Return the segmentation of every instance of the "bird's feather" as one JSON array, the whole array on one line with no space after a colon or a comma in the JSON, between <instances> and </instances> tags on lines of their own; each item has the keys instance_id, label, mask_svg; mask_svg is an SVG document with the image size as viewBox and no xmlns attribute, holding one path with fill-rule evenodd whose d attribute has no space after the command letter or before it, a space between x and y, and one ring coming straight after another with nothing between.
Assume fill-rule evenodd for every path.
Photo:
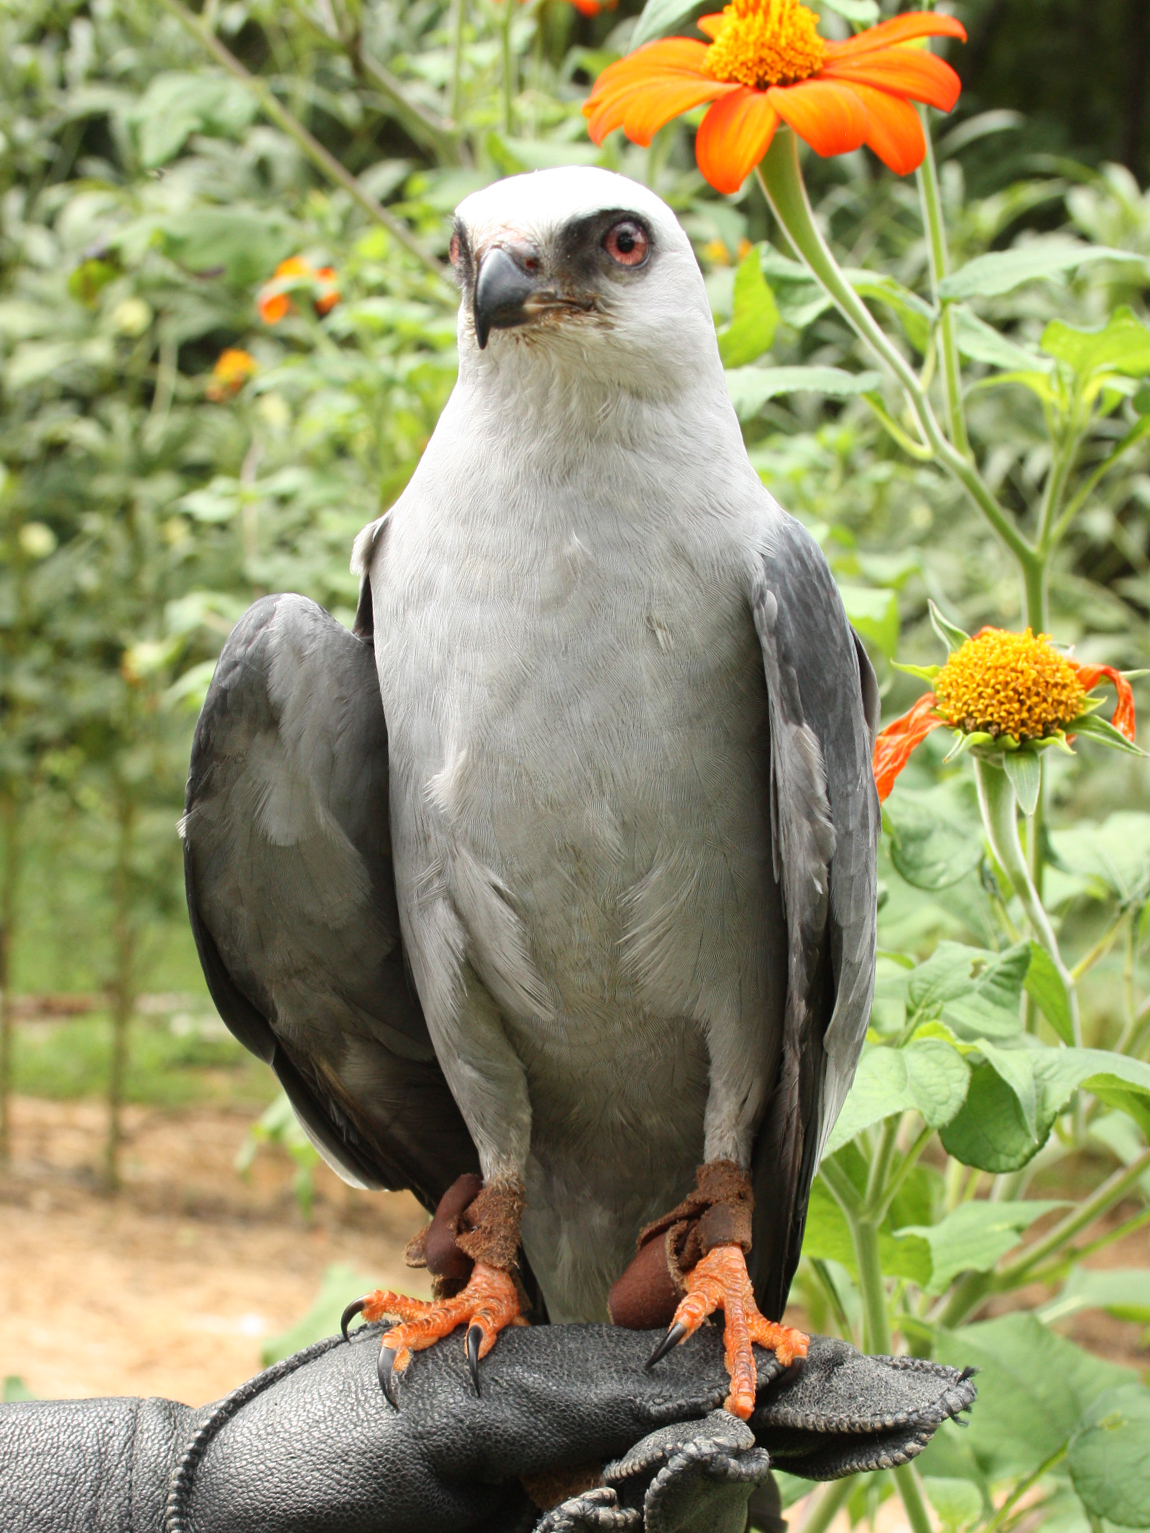
<instances>
[{"instance_id":1,"label":"bird's feather","mask_svg":"<svg viewBox=\"0 0 1150 1533\"><path fill-rule=\"evenodd\" d=\"M865 652L847 621L833 578L815 542L797 520L779 517L752 586L752 609L763 652L771 730L770 800L774 867L781 886L787 933L787 990L779 1077L756 1140L752 1169L756 1200L752 1271L759 1306L768 1317L780 1318L800 1252L810 1189L823 1147L851 1084L866 1032L873 987L876 939L876 849L880 817L869 756L878 707L876 681Z\"/></svg>"},{"instance_id":2,"label":"bird's feather","mask_svg":"<svg viewBox=\"0 0 1150 1533\"><path fill-rule=\"evenodd\" d=\"M429 1209L459 1174L477 1169L476 1151L436 1060L400 944L389 836L387 735L370 643L351 635L314 603L296 595L262 598L243 616L224 648L196 731L182 827L190 917L205 974L219 1011L238 1039L272 1065L310 1138L345 1179L367 1186L411 1189Z\"/></svg>"}]
</instances>

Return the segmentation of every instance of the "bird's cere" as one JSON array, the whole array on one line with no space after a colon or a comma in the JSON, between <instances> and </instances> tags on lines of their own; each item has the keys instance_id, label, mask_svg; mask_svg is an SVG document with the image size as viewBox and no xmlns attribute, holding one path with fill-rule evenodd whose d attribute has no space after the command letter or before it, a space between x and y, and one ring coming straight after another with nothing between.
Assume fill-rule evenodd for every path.
<instances>
[{"instance_id":1,"label":"bird's cere","mask_svg":"<svg viewBox=\"0 0 1150 1533\"><path fill-rule=\"evenodd\" d=\"M1089 694L1104 678L1114 686L1119 700L1110 724L1117 734L1101 742L1118 745L1135 740L1135 715L1133 693L1128 678L1111 666L1084 664L1056 650L1048 634L1035 635L1029 627L1021 633L987 627L961 644L941 667L910 668L932 680L932 690L920 697L910 710L881 731L875 742L873 765L880 800L885 800L914 749L932 730L945 725L958 731L957 748L973 748L985 756L1055 745L1065 749L1076 730L1081 731L1100 701Z\"/></svg>"},{"instance_id":2,"label":"bird's cere","mask_svg":"<svg viewBox=\"0 0 1150 1533\"><path fill-rule=\"evenodd\" d=\"M1049 736L1055 730L1064 729L1081 714L1087 697L1073 662L1054 648L1049 635L1034 635L1030 628L1020 633L987 627L952 653L934 680L935 705L944 722L967 733L986 732L992 736L1009 735L1020 744Z\"/></svg>"},{"instance_id":3,"label":"bird's cere","mask_svg":"<svg viewBox=\"0 0 1150 1533\"><path fill-rule=\"evenodd\" d=\"M717 81L738 83L760 89L782 84L792 84L816 74L824 64L826 41L817 33L817 15L797 0L735 0L714 20L713 43L707 48L702 65L703 71Z\"/></svg>"}]
</instances>

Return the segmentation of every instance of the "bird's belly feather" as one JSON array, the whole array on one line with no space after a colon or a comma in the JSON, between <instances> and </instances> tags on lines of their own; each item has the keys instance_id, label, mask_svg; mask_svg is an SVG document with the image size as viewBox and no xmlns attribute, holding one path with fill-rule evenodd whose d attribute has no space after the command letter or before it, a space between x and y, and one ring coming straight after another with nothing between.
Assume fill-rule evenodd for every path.
<instances>
[{"instance_id":1,"label":"bird's belly feather","mask_svg":"<svg viewBox=\"0 0 1150 1533\"><path fill-rule=\"evenodd\" d=\"M426 567L405 573L388 545L388 576L375 598L377 647L391 755L393 818L411 817L413 857L405 869L397 831L398 896L415 930L415 907L437 886L450 899L466 934L467 960L498 1005L509 1041L525 1068L532 1120L524 1242L556 1319L602 1318L608 1284L631 1256L637 1229L684 1193L703 1154L705 1119L714 1106L716 1044L720 1045L732 1114L764 1093L774 1060L764 940L777 902L770 865L765 688L756 638L735 579L705 578L681 556L664 562L678 578L652 590L650 560L633 569L567 551L492 586L497 560L484 563L479 585L456 563L450 598ZM573 559L579 568L557 595Z\"/></svg>"}]
</instances>

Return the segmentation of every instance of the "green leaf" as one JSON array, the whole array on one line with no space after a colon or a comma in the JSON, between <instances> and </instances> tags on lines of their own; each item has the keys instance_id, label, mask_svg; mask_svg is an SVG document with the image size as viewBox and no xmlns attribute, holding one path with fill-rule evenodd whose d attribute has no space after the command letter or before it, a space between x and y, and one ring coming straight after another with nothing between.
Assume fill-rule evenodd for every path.
<instances>
[{"instance_id":1,"label":"green leaf","mask_svg":"<svg viewBox=\"0 0 1150 1533\"><path fill-rule=\"evenodd\" d=\"M988 1038L979 1039L979 1048L987 1062L1014 1093L1021 1109L1024 1126L1032 1139L1039 1140L1039 1088L1036 1080L1031 1052L1025 1048L1012 1049L1000 1047ZM1048 1123L1042 1138L1050 1131Z\"/></svg>"},{"instance_id":2,"label":"green leaf","mask_svg":"<svg viewBox=\"0 0 1150 1533\"><path fill-rule=\"evenodd\" d=\"M931 1249L932 1274L926 1291L936 1295L944 1292L959 1273L970 1270L982 1272L992 1270L999 1258L1019 1244L1019 1234L1050 1210L1066 1206L1063 1202L1034 1200L1013 1202L974 1201L961 1204L942 1220L934 1225L908 1226L896 1233L919 1235Z\"/></svg>"},{"instance_id":3,"label":"green leaf","mask_svg":"<svg viewBox=\"0 0 1150 1533\"><path fill-rule=\"evenodd\" d=\"M970 1074L969 1066L952 1045L937 1039L914 1040L902 1048L870 1045L864 1049L851 1089L829 1139L825 1154L833 1154L862 1130L894 1114L916 1109L931 1128L938 1128L951 1121L965 1100Z\"/></svg>"},{"instance_id":4,"label":"green leaf","mask_svg":"<svg viewBox=\"0 0 1150 1533\"><path fill-rule=\"evenodd\" d=\"M1022 986L1030 961L1029 943L1022 942L999 954L949 941L940 942L931 957L915 970L908 981L908 1012L925 1017L938 1016L961 1038L976 1041L984 1037L1010 1039L1018 1035L1021 1025L1019 1009Z\"/></svg>"},{"instance_id":5,"label":"green leaf","mask_svg":"<svg viewBox=\"0 0 1150 1533\"><path fill-rule=\"evenodd\" d=\"M869 270L849 269L843 273L859 295L881 301L896 314L907 337L920 353L925 353L928 348L932 326L938 316L933 307L893 277Z\"/></svg>"},{"instance_id":6,"label":"green leaf","mask_svg":"<svg viewBox=\"0 0 1150 1533\"><path fill-rule=\"evenodd\" d=\"M1066 1445L1084 1413L1104 1391L1136 1381L1136 1374L1093 1356L1049 1330L1030 1314L1014 1313L937 1335L936 1360L956 1367L975 1366L979 1369L978 1398L963 1439L990 1480L998 1482L1031 1474Z\"/></svg>"},{"instance_id":7,"label":"green leaf","mask_svg":"<svg viewBox=\"0 0 1150 1533\"><path fill-rule=\"evenodd\" d=\"M632 50L644 43L664 36L675 31L689 18L702 11L704 7L699 0L647 0L631 38L630 45Z\"/></svg>"},{"instance_id":8,"label":"green leaf","mask_svg":"<svg viewBox=\"0 0 1150 1533\"><path fill-rule=\"evenodd\" d=\"M1085 714L1066 725L1066 734L1084 737L1137 756L1145 755L1138 745L1130 741L1109 721L1095 714Z\"/></svg>"},{"instance_id":9,"label":"green leaf","mask_svg":"<svg viewBox=\"0 0 1150 1533\"><path fill-rule=\"evenodd\" d=\"M271 276L277 264L292 252L298 240L285 221L266 211L246 211L237 207L219 208L201 206L191 210L166 215L158 225L164 252L188 270L203 275L219 272L235 287L249 287Z\"/></svg>"},{"instance_id":10,"label":"green leaf","mask_svg":"<svg viewBox=\"0 0 1150 1533\"><path fill-rule=\"evenodd\" d=\"M741 367L726 371L728 391L740 420L750 420L770 399L793 392L815 392L831 397L845 397L863 394L879 387L882 380L878 372L868 371L853 373L838 368L821 366L786 366L773 368Z\"/></svg>"},{"instance_id":11,"label":"green leaf","mask_svg":"<svg viewBox=\"0 0 1150 1533\"><path fill-rule=\"evenodd\" d=\"M802 1248L803 1255L819 1259L838 1261L857 1282L858 1276L853 1240L840 1207L822 1178L818 1176L813 1185L808 1208ZM930 1249L926 1242L916 1234L897 1239L891 1232L887 1220L879 1231L878 1241L883 1272L889 1276L905 1278L922 1287L929 1280L931 1269Z\"/></svg>"},{"instance_id":12,"label":"green leaf","mask_svg":"<svg viewBox=\"0 0 1150 1533\"><path fill-rule=\"evenodd\" d=\"M1117 1318L1144 1325L1150 1325L1150 1269L1145 1267L1129 1269L1091 1269L1075 1267L1058 1298L1043 1309L1043 1318L1048 1321L1091 1308L1105 1310Z\"/></svg>"},{"instance_id":13,"label":"green leaf","mask_svg":"<svg viewBox=\"0 0 1150 1533\"><path fill-rule=\"evenodd\" d=\"M1064 1043L1073 1046L1074 1040L1069 999L1063 980L1050 956L1040 944L1033 940L1030 943L1031 958L1024 983L1026 991L1034 1000Z\"/></svg>"},{"instance_id":14,"label":"green leaf","mask_svg":"<svg viewBox=\"0 0 1150 1533\"><path fill-rule=\"evenodd\" d=\"M983 1500L979 1487L968 1479L923 1475L923 1487L932 1507L937 1514L944 1533L956 1533L978 1521L983 1511Z\"/></svg>"},{"instance_id":15,"label":"green leaf","mask_svg":"<svg viewBox=\"0 0 1150 1533\"><path fill-rule=\"evenodd\" d=\"M1134 409L1142 416L1150 415L1150 387L1143 387L1134 394L1132 401Z\"/></svg>"},{"instance_id":16,"label":"green leaf","mask_svg":"<svg viewBox=\"0 0 1150 1533\"><path fill-rule=\"evenodd\" d=\"M1089 1513L1125 1527L1150 1528L1150 1390L1140 1384L1128 1384L1101 1394L1085 1413L1070 1442L1067 1464L1074 1488Z\"/></svg>"},{"instance_id":17,"label":"green leaf","mask_svg":"<svg viewBox=\"0 0 1150 1533\"><path fill-rule=\"evenodd\" d=\"M900 617L896 594L891 590L840 584L839 591L849 620L862 639L872 644L888 657L894 653L898 643L900 627Z\"/></svg>"},{"instance_id":18,"label":"green leaf","mask_svg":"<svg viewBox=\"0 0 1150 1533\"><path fill-rule=\"evenodd\" d=\"M1122 306L1113 313L1104 327L1098 330L1084 330L1069 326L1060 320L1053 320L1045 327L1040 344L1045 352L1083 377L1102 370L1139 378L1150 372L1150 329L1138 320L1130 308Z\"/></svg>"},{"instance_id":19,"label":"green leaf","mask_svg":"<svg viewBox=\"0 0 1150 1533\"><path fill-rule=\"evenodd\" d=\"M891 860L901 877L916 888L933 892L952 886L979 866L984 851L979 826L959 821L945 811L953 804L952 796L933 790L921 794L905 788L883 805L883 823L888 832Z\"/></svg>"},{"instance_id":20,"label":"green leaf","mask_svg":"<svg viewBox=\"0 0 1150 1533\"><path fill-rule=\"evenodd\" d=\"M0 1390L0 1400L4 1403L21 1403L33 1401L37 1398L19 1375L11 1374L4 1376Z\"/></svg>"},{"instance_id":21,"label":"green leaf","mask_svg":"<svg viewBox=\"0 0 1150 1533\"><path fill-rule=\"evenodd\" d=\"M1034 279L1053 277L1067 270L1102 259L1144 263L1144 258L1132 252L1093 245L1072 243L1063 239L1043 239L1002 252L993 252L977 257L955 272L944 278L939 286L939 296L945 299L998 296Z\"/></svg>"},{"instance_id":22,"label":"green leaf","mask_svg":"<svg viewBox=\"0 0 1150 1533\"><path fill-rule=\"evenodd\" d=\"M736 269L734 284L733 316L730 324L718 336L720 355L725 368L734 368L752 362L770 348L779 322L779 312L772 292L763 275L759 249L753 248Z\"/></svg>"},{"instance_id":23,"label":"green leaf","mask_svg":"<svg viewBox=\"0 0 1150 1533\"><path fill-rule=\"evenodd\" d=\"M1100 896L1110 895L1127 902L1142 898L1150 883L1150 814L1136 811L1119 811L1109 816L1102 824L1086 820L1079 821L1072 827L1052 833L1052 842L1060 866L1073 873L1084 875L1094 883Z\"/></svg>"},{"instance_id":24,"label":"green leaf","mask_svg":"<svg viewBox=\"0 0 1150 1533\"><path fill-rule=\"evenodd\" d=\"M128 116L138 131L141 159L145 168L154 168L167 163L179 152L190 135L197 133L236 137L253 121L257 111L257 100L239 82L206 69L193 72L162 72L151 79L146 90Z\"/></svg>"},{"instance_id":25,"label":"green leaf","mask_svg":"<svg viewBox=\"0 0 1150 1533\"><path fill-rule=\"evenodd\" d=\"M1033 355L989 325L964 305L955 305L952 310L954 318L956 339L960 352L968 358L1003 370L1027 372L1049 366L1041 357Z\"/></svg>"},{"instance_id":26,"label":"green leaf","mask_svg":"<svg viewBox=\"0 0 1150 1533\"><path fill-rule=\"evenodd\" d=\"M1042 781L1040 760L1036 753L1029 751L1006 752L1003 758L1003 765L1007 776L1013 788L1020 807L1027 816L1033 815L1036 809Z\"/></svg>"},{"instance_id":27,"label":"green leaf","mask_svg":"<svg viewBox=\"0 0 1150 1533\"><path fill-rule=\"evenodd\" d=\"M1017 1095L990 1063L980 1063L973 1066L966 1101L958 1114L940 1133L941 1142L948 1153L964 1164L997 1174L1019 1170L1031 1160L1042 1146L1028 1130Z\"/></svg>"},{"instance_id":28,"label":"green leaf","mask_svg":"<svg viewBox=\"0 0 1150 1533\"><path fill-rule=\"evenodd\" d=\"M928 600L928 606L932 627L947 648L949 653L953 653L969 640L970 636L946 618L933 600Z\"/></svg>"}]
</instances>

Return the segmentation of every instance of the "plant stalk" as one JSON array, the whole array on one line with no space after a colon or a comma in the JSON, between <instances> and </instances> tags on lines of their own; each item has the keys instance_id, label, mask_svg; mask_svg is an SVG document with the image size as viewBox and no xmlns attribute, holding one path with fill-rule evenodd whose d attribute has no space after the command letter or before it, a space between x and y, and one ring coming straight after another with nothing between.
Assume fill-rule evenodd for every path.
<instances>
[{"instance_id":1,"label":"plant stalk","mask_svg":"<svg viewBox=\"0 0 1150 1533\"><path fill-rule=\"evenodd\" d=\"M13 1065L13 1033L11 979L11 959L17 919L19 879L22 847L19 809L14 792L0 795L0 824L3 830L3 877L0 886L0 1166L7 1165L11 1155L11 1100Z\"/></svg>"},{"instance_id":2,"label":"plant stalk","mask_svg":"<svg viewBox=\"0 0 1150 1533\"><path fill-rule=\"evenodd\" d=\"M1075 1046L1081 1046L1081 1026L1074 978L1064 963L1055 934L1034 885L1018 833L1016 801L1013 788L1003 768L984 758L975 756L974 771L983 823L995 858L1006 874L1024 909L1036 938L1048 953L1066 989ZM1037 839L1036 829L1032 826L1032 838Z\"/></svg>"},{"instance_id":3,"label":"plant stalk","mask_svg":"<svg viewBox=\"0 0 1150 1533\"><path fill-rule=\"evenodd\" d=\"M388 229L398 242L438 277L447 280L441 263L406 226L401 220L369 193L349 171L284 107L264 80L252 74L203 23L178 0L160 0L164 6L213 58L255 96L264 115L292 139L326 177L343 188L368 215Z\"/></svg>"},{"instance_id":4,"label":"plant stalk","mask_svg":"<svg viewBox=\"0 0 1150 1533\"><path fill-rule=\"evenodd\" d=\"M812 1507L802 1523L799 1533L825 1533L839 1512L847 1503L856 1486L858 1476L852 1475L824 1485L816 1495Z\"/></svg>"},{"instance_id":5,"label":"plant stalk","mask_svg":"<svg viewBox=\"0 0 1150 1533\"><path fill-rule=\"evenodd\" d=\"M133 914L131 861L134 847L135 812L130 793L121 783L117 789L117 850L113 878L115 974L112 990L112 1043L108 1087L108 1125L105 1152L105 1180L109 1191L117 1191L120 1185L120 1150L123 1138L122 1113L127 1066L129 1025L134 1007L135 929Z\"/></svg>"},{"instance_id":6,"label":"plant stalk","mask_svg":"<svg viewBox=\"0 0 1150 1533\"><path fill-rule=\"evenodd\" d=\"M939 461L962 483L977 506L1024 570L1034 559L1034 550L1022 533L1015 527L974 466L943 434L914 369L895 347L841 272L815 221L799 166L797 140L792 131L781 127L756 172L776 218L810 270L850 325L901 385L924 436Z\"/></svg>"},{"instance_id":7,"label":"plant stalk","mask_svg":"<svg viewBox=\"0 0 1150 1533\"><path fill-rule=\"evenodd\" d=\"M950 437L955 447L967 458L972 457L963 409L961 374L953 310L950 302L940 297L939 288L948 271L949 262L934 148L926 108L919 107L926 147L926 155L917 175L928 247L933 298L939 313L938 334L943 363L942 372Z\"/></svg>"}]
</instances>

